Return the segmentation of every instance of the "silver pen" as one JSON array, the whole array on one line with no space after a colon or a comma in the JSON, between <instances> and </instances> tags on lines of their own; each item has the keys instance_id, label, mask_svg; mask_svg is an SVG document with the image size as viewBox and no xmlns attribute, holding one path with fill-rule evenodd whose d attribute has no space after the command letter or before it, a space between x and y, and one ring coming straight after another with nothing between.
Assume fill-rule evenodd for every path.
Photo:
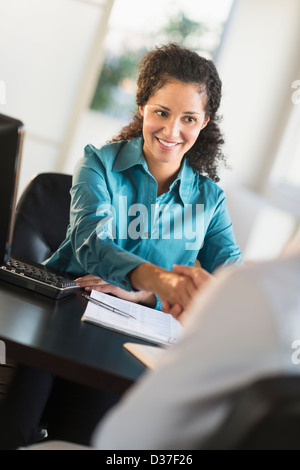
<instances>
[{"instance_id":1,"label":"silver pen","mask_svg":"<svg viewBox=\"0 0 300 470\"><path fill-rule=\"evenodd\" d=\"M118 309L110 305L98 300L93 298L86 294L82 294L83 297L95 304L101 306L106 309L113 312L128 318L136 319L135 317L128 313Z\"/></svg>"}]
</instances>

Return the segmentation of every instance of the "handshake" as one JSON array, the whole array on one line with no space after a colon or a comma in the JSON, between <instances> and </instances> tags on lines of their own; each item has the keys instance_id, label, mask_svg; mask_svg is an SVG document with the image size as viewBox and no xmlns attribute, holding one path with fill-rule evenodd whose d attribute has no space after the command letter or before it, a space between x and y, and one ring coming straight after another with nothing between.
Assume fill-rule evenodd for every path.
<instances>
[{"instance_id":1,"label":"handshake","mask_svg":"<svg viewBox=\"0 0 300 470\"><path fill-rule=\"evenodd\" d=\"M162 301L162 311L170 314L180 321L182 320L182 315L195 295L197 291L204 288L208 282L212 282L215 278L209 273L200 267L192 267L176 265L173 266L173 271L169 271L165 269L149 263L143 263L128 274L131 283L136 291L128 291L111 284L99 277L91 274L75 279L76 284L87 291L96 290L115 295L120 298L152 307L156 307L157 297Z\"/></svg>"}]
</instances>

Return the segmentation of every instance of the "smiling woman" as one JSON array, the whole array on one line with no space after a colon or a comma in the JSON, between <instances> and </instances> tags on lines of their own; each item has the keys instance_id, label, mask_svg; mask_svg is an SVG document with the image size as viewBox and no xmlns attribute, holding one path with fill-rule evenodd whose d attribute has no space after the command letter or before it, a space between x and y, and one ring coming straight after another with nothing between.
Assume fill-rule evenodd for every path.
<instances>
[{"instance_id":1,"label":"smiling woman","mask_svg":"<svg viewBox=\"0 0 300 470\"><path fill-rule=\"evenodd\" d=\"M174 44L169 44L148 52L142 61L138 80L137 109L132 121L112 142L98 149L91 145L86 146L84 158L78 162L73 179L70 223L65 240L46 264L79 277L76 281L80 287L106 292L131 301L159 308L164 301L164 311L168 309L173 316L179 319L198 289L205 289L212 279L215 268L241 262L240 250L236 243L223 191L216 185L218 162L222 156L221 148L222 139L217 123L217 111L220 103L221 83L215 67L212 62L201 57L196 53ZM2 424L3 434L10 446L24 445L25 437L36 433L36 423L29 422L36 416L42 416L48 397L56 397L47 426L49 439L61 439L61 431L55 427L55 422L63 422L65 427L64 440L73 441L73 421L82 432L80 444L88 443L95 424L118 397L107 396L102 390L78 390L73 383L64 381L62 394L50 372L25 369L18 374L18 391L31 387L32 392L13 403L10 410L18 409L18 415L11 416L8 410ZM115 214L116 231L112 232L111 217L107 217L107 210ZM71 402L72 416L61 417L61 410L67 409ZM30 417L20 425L25 409ZM192 268L197 260L202 268ZM141 219L136 217L137 211L141 212Z\"/></svg>"},{"instance_id":2,"label":"smiling woman","mask_svg":"<svg viewBox=\"0 0 300 470\"><path fill-rule=\"evenodd\" d=\"M136 98L137 108L131 122L107 145L97 149L91 145L86 147L84 159L77 164L72 189L71 222L67 237L60 248L48 261L48 265L79 276L78 283L81 287L91 287L123 297L133 299L132 290L136 297L136 301L160 308L160 300L186 307L196 289L190 279L172 271L173 263L192 266L197 259L202 267L211 274L218 266L240 262L240 251L236 243L223 192L213 181L218 181L218 164L223 159L222 148L223 140L217 123L218 119L217 113L221 98L221 82L214 64L196 53L175 44L169 44L149 51L140 62ZM136 208L137 203L151 216L146 231L140 230L140 238L127 236L132 221L130 214L135 214L134 210L126 210L120 202L120 195L130 209ZM184 212L189 205L195 208L204 206L202 227L194 241L192 250L186 249L188 238L185 234L192 234L198 212L192 211L192 217L185 217ZM165 233L163 212L159 208L166 205L176 209L168 219L168 238L157 237L157 233ZM103 209L104 205L115 208L116 236L111 232L111 221ZM81 277L88 274L95 276L95 282L91 283L91 277ZM185 223L184 230L178 230L178 225ZM153 215L153 205L157 208Z\"/></svg>"},{"instance_id":3,"label":"smiling woman","mask_svg":"<svg viewBox=\"0 0 300 470\"><path fill-rule=\"evenodd\" d=\"M219 181L218 174L219 162L223 160L222 146L224 141L219 128L217 112L220 106L222 85L217 71L212 61L208 60L194 52L174 44L170 44L167 46L153 49L144 56L139 65L140 71L137 82L136 101L138 108L130 124L124 127L120 133L113 141L130 140L142 134L144 138L147 131L148 120L144 120L143 112L149 105L154 106L153 113L160 115L162 121L166 121L177 124L188 123L195 132L193 145L185 149L184 153L189 163L196 171L206 175L215 182ZM169 140L166 135L163 140L168 142ZM174 111L176 111L176 119L174 120ZM173 112L170 119L170 112L173 108ZM166 129L168 133L173 129ZM176 96L180 91L180 97ZM174 130L178 132L179 128Z\"/></svg>"},{"instance_id":4,"label":"smiling woman","mask_svg":"<svg viewBox=\"0 0 300 470\"><path fill-rule=\"evenodd\" d=\"M150 97L146 105L139 107L139 111L144 120L143 129L144 144L143 147L144 156L150 172L155 178L158 184L158 196L166 191L179 172L182 160L185 154L189 151L196 141L201 131L209 121L209 116L206 116L205 110L206 95L203 90L200 94L198 84L192 84L175 81L166 84Z\"/></svg>"}]
</instances>

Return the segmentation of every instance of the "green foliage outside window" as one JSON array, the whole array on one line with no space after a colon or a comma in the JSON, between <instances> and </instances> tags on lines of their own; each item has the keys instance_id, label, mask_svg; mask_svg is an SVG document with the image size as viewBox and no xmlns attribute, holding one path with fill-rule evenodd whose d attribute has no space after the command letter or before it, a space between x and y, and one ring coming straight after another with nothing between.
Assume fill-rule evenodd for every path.
<instances>
[{"instance_id":1,"label":"green foliage outside window","mask_svg":"<svg viewBox=\"0 0 300 470\"><path fill-rule=\"evenodd\" d=\"M135 108L135 94L134 89L138 71L137 66L140 60L147 51L147 47L143 47L136 51L125 50L123 54L118 56L107 54L90 107L95 110L107 113L120 118L123 118L133 112ZM186 17L183 13L179 13L177 16L171 17L165 27L155 33L156 45L174 42L190 48L209 57L213 57L215 50L218 45L223 25L218 24L208 25L204 23L198 23ZM214 40L210 42L210 46L207 42L207 35L213 36Z\"/></svg>"}]
</instances>

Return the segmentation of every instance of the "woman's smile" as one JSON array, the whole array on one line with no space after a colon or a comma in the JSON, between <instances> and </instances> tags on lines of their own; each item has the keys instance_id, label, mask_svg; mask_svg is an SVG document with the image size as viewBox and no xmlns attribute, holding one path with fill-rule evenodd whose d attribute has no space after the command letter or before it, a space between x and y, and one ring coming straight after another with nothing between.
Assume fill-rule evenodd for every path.
<instances>
[{"instance_id":1,"label":"woman's smile","mask_svg":"<svg viewBox=\"0 0 300 470\"><path fill-rule=\"evenodd\" d=\"M170 171L178 169L185 154L194 144L198 137L201 130L207 123L209 118L205 116L204 106L206 97L205 93L199 93L199 85L191 83L184 83L177 81L173 81L167 83L154 94L150 98L145 106L139 108L140 113L143 117L143 130L144 144L143 149L150 173L153 165L170 163Z\"/></svg>"},{"instance_id":2,"label":"woman's smile","mask_svg":"<svg viewBox=\"0 0 300 470\"><path fill-rule=\"evenodd\" d=\"M170 142L160 138L156 136L155 137L158 141L162 149L166 150L167 151L173 150L175 147L176 146L180 145L180 142Z\"/></svg>"}]
</instances>

